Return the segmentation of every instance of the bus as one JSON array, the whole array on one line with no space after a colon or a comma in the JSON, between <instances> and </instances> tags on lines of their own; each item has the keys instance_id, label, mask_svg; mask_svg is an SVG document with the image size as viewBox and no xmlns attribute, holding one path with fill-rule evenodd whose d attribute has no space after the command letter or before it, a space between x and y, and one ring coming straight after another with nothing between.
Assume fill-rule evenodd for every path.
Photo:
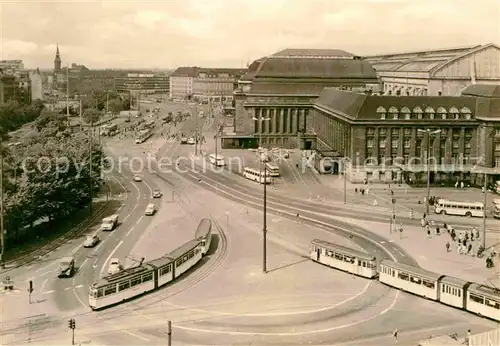
<instances>
[{"instance_id":1,"label":"bus","mask_svg":"<svg viewBox=\"0 0 500 346\"><path fill-rule=\"evenodd\" d=\"M279 177L280 175L279 167L278 166L268 162L265 166L268 173L271 177Z\"/></svg>"},{"instance_id":2,"label":"bus","mask_svg":"<svg viewBox=\"0 0 500 346\"><path fill-rule=\"evenodd\" d=\"M251 180L258 182L262 184L263 183L270 184L271 182L271 177L264 172L266 171L260 171L249 167L245 167L244 170L243 176L248 179Z\"/></svg>"},{"instance_id":3,"label":"bus","mask_svg":"<svg viewBox=\"0 0 500 346\"><path fill-rule=\"evenodd\" d=\"M210 163L216 166L223 166L225 165L224 158L222 155L209 154L209 159Z\"/></svg>"},{"instance_id":4,"label":"bus","mask_svg":"<svg viewBox=\"0 0 500 346\"><path fill-rule=\"evenodd\" d=\"M480 202L462 202L452 201L441 199L435 204L435 213L445 215L455 215L471 217L483 217L485 212L484 208L484 204Z\"/></svg>"},{"instance_id":5,"label":"bus","mask_svg":"<svg viewBox=\"0 0 500 346\"><path fill-rule=\"evenodd\" d=\"M153 134L151 129L146 129L148 130L141 130L137 136L135 140L136 145L137 144L140 144L144 142L149 138L153 135L151 134Z\"/></svg>"},{"instance_id":6,"label":"bus","mask_svg":"<svg viewBox=\"0 0 500 346\"><path fill-rule=\"evenodd\" d=\"M492 205L492 213L494 218L500 218L500 199L494 199Z\"/></svg>"}]
</instances>

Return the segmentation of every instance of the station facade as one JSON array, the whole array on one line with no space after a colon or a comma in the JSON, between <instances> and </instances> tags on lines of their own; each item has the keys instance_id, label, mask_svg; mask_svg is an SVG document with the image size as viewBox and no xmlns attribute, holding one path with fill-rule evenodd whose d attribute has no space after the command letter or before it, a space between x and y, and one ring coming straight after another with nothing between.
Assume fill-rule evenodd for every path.
<instances>
[{"instance_id":1,"label":"station facade","mask_svg":"<svg viewBox=\"0 0 500 346\"><path fill-rule=\"evenodd\" d=\"M234 118L233 131L222 136L222 146L228 148L256 148L261 140L262 146L290 148L299 147L302 142L306 149L314 149L314 141L307 138L306 134L311 133L313 101L319 96L325 87L335 87L350 90L369 90L378 91L379 84L375 70L358 56L337 49L286 49L271 56L256 60L249 66L248 71L239 81L238 88L234 93Z\"/></svg>"},{"instance_id":2,"label":"station facade","mask_svg":"<svg viewBox=\"0 0 500 346\"><path fill-rule=\"evenodd\" d=\"M500 173L500 86L490 85L472 85L464 90L460 96L384 96L370 95L331 88L325 88L314 104L312 132L316 134L318 152L331 152L328 159L322 158L317 163L320 172L336 171L345 162L348 179L354 182L372 181L391 182L425 182L427 178L427 162L431 163L431 183L462 181L480 183L483 175L477 174L481 168L488 168L491 179L495 179L496 168Z\"/></svg>"}]
</instances>

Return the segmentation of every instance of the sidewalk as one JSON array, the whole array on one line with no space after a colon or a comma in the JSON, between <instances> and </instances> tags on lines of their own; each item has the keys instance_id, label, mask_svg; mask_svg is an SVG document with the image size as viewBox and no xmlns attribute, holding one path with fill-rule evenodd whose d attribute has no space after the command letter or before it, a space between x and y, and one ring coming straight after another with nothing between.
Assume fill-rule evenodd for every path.
<instances>
[{"instance_id":1,"label":"sidewalk","mask_svg":"<svg viewBox=\"0 0 500 346\"><path fill-rule=\"evenodd\" d=\"M485 258L477 258L470 255L458 255L456 243L451 241L451 239L447 233L443 233L439 236L434 235L429 239L425 233L425 229L417 226L404 226L404 230L402 238L399 233L389 234L388 223L373 222L362 220L356 220L335 216L331 216L331 218L356 225L362 227L387 239L387 243L394 243L399 245L411 256L415 259L422 268L435 272L456 277L465 280L492 285L500 287L500 264L497 260L495 267L486 269ZM450 252L446 252L446 241L450 242ZM472 248L477 252L478 241ZM491 244L492 239L487 239L487 244ZM456 230L458 235L460 230Z\"/></svg>"}]
</instances>

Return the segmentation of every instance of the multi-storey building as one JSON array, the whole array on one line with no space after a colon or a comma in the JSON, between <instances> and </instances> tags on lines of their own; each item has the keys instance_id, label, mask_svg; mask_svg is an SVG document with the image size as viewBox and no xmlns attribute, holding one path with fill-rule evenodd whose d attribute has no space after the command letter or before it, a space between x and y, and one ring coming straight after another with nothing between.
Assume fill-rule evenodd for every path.
<instances>
[{"instance_id":1,"label":"multi-storey building","mask_svg":"<svg viewBox=\"0 0 500 346\"><path fill-rule=\"evenodd\" d=\"M24 64L22 60L0 60L0 69L7 70L13 70L15 71L24 70Z\"/></svg>"},{"instance_id":2,"label":"multi-storey building","mask_svg":"<svg viewBox=\"0 0 500 346\"><path fill-rule=\"evenodd\" d=\"M500 46L493 44L487 44L461 48L378 55L365 57L365 61L371 63L383 83L383 91L387 95L458 96L465 87L475 84L491 84L496 85L500 84Z\"/></svg>"},{"instance_id":3,"label":"multi-storey building","mask_svg":"<svg viewBox=\"0 0 500 346\"><path fill-rule=\"evenodd\" d=\"M127 76L115 77L115 87L118 92L130 92L134 93L155 94L169 94L169 76L158 75L150 73L128 73Z\"/></svg>"},{"instance_id":4,"label":"multi-storey building","mask_svg":"<svg viewBox=\"0 0 500 346\"><path fill-rule=\"evenodd\" d=\"M379 83L375 71L370 64L359 57L341 50L331 49L286 49L271 56L254 61L249 67L247 73L240 79L238 88L234 93L235 112L233 133L222 136L222 146L227 147L234 147L245 148L258 146L258 141L262 140L262 145L269 147L296 147L303 144L305 149L313 149L314 141L305 138L308 129L311 125L312 102L319 96L325 87L371 90L378 91ZM303 142L297 140L299 133Z\"/></svg>"},{"instance_id":5,"label":"multi-storey building","mask_svg":"<svg viewBox=\"0 0 500 346\"><path fill-rule=\"evenodd\" d=\"M31 84L31 100L37 100L35 99L43 100L43 79L41 74L38 68L37 67L37 71L30 72L29 76Z\"/></svg>"},{"instance_id":6,"label":"multi-storey building","mask_svg":"<svg viewBox=\"0 0 500 346\"><path fill-rule=\"evenodd\" d=\"M340 165L346 161L348 179L355 182L370 181L403 181L424 182L427 178L427 162L431 170L431 182L438 182L462 180L480 182L483 176L478 174L488 168L492 180L496 178L494 172L500 172L500 86L490 85L473 85L466 88L460 96L384 96L370 95L331 88L325 88L315 103L310 126L306 130L316 136L319 155L316 163L319 171L338 171ZM329 158L322 157L320 152L329 152Z\"/></svg>"},{"instance_id":7,"label":"multi-storey building","mask_svg":"<svg viewBox=\"0 0 500 346\"><path fill-rule=\"evenodd\" d=\"M30 88L31 84L29 78L26 74L21 74L17 76L11 75L3 75L0 70L0 103L12 101L16 101L20 103L27 104L31 103L31 90Z\"/></svg>"},{"instance_id":8,"label":"multi-storey building","mask_svg":"<svg viewBox=\"0 0 500 346\"><path fill-rule=\"evenodd\" d=\"M238 80L247 71L242 69L226 69L220 68L218 69L198 68L196 72L197 72L193 79L193 99L201 101L214 101L218 102L225 101L229 101L233 99L233 91L236 89Z\"/></svg>"},{"instance_id":9,"label":"multi-storey building","mask_svg":"<svg viewBox=\"0 0 500 346\"><path fill-rule=\"evenodd\" d=\"M179 67L170 75L169 82L170 89L169 92L169 97L172 99L187 99L193 95L193 83L194 79L198 72L199 67Z\"/></svg>"}]
</instances>

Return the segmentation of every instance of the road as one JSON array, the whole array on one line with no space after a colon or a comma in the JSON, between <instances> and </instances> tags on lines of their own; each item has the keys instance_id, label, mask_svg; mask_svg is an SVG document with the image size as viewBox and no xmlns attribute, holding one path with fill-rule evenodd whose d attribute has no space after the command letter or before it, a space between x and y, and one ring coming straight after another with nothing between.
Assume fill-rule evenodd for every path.
<instances>
[{"instance_id":1,"label":"road","mask_svg":"<svg viewBox=\"0 0 500 346\"><path fill-rule=\"evenodd\" d=\"M163 144L158 157L183 157L182 162L160 166L153 159L151 168L143 171L143 182L132 183L134 164L122 170L118 185L123 185L125 203L119 212L122 223L115 231L103 236L102 244L93 249L82 249L78 240L61 248L58 254L73 253L80 268L76 276L68 280L52 278L53 270L48 262L46 281L39 282L53 306L46 311L52 318L40 324L32 340L39 343L59 335L68 316L77 316L79 342L110 344L165 344L165 321L170 318L174 325L174 340L191 344L279 344L283 345L310 344L338 344L389 345L394 343L389 334L395 326L400 330L401 342L411 342L433 334L464 332L467 327L479 332L494 325L483 319L393 290L376 282L353 277L306 260L310 240L317 237L353 247L360 247L380 258L388 258L414 265L418 263L397 244L385 242L383 238L363 228L332 220L329 215L334 214L355 218L382 220L387 216L372 208L353 210L351 205L311 200L282 194L283 186L270 187L268 198L268 251L269 273L261 274L261 187L227 171L216 172L202 158L193 158L194 147L166 141L157 136L142 145L132 145L132 138L107 141L108 151L114 157L140 157L143 162L159 141ZM173 189L174 202L195 219L208 213L227 230L227 249L221 248L196 270L172 286L115 308L96 313L87 313L86 298L88 285L105 271L110 258L117 257L123 260L129 255L145 230L150 228L150 218L141 217L154 188L162 189L166 198ZM200 126L192 117L183 124L182 131L189 132ZM42 266L33 266L28 273L43 270ZM211 142L201 147L211 152ZM26 326L16 330L23 332L30 328ZM294 177L293 165L289 165L290 173ZM159 215L167 211L160 209Z\"/></svg>"}]
</instances>

